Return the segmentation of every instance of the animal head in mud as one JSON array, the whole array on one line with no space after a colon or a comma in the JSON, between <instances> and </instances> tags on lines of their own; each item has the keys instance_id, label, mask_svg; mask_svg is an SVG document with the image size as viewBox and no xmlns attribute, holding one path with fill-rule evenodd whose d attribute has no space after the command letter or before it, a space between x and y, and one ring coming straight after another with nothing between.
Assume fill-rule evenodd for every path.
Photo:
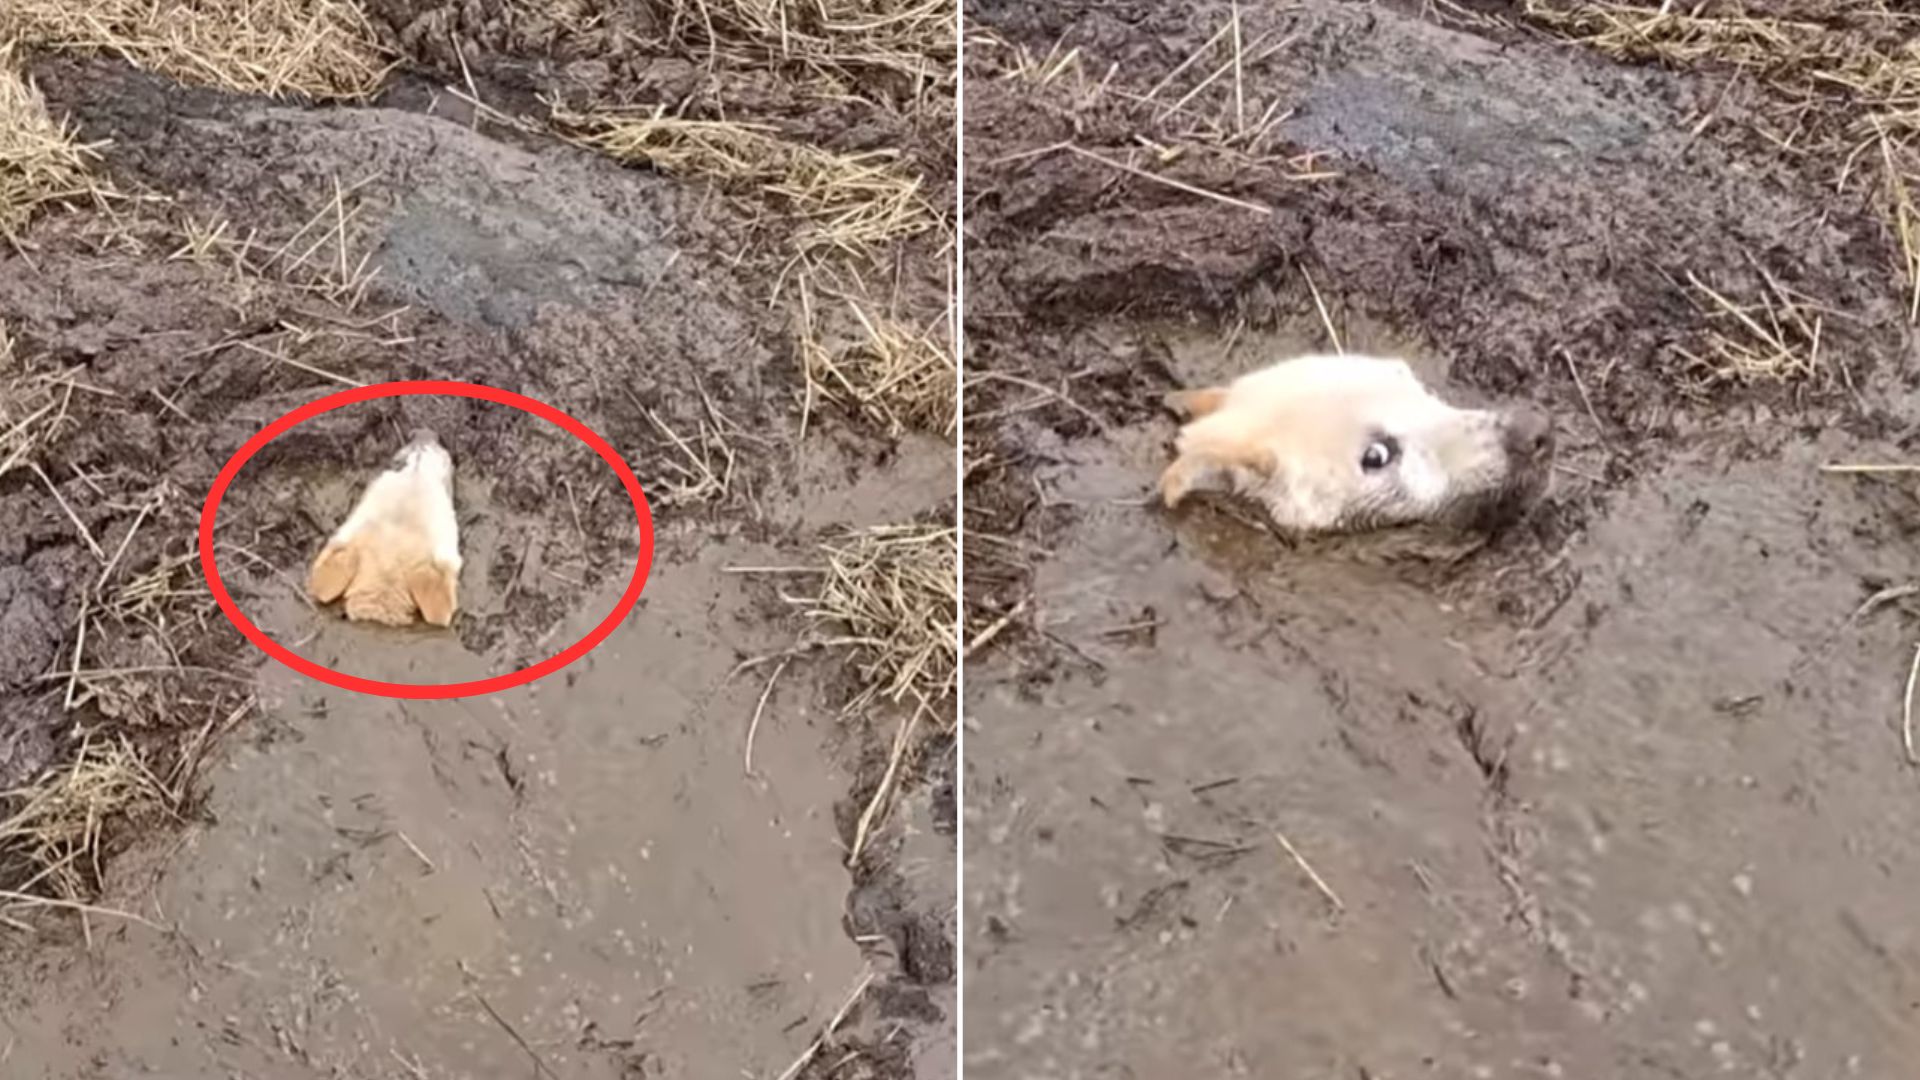
<instances>
[{"instance_id":1,"label":"animal head in mud","mask_svg":"<svg viewBox=\"0 0 1920 1080\"><path fill-rule=\"evenodd\" d=\"M1428 392L1405 361L1352 355L1307 355L1252 372L1226 386L1175 392L1167 404L1188 418L1178 436L1175 459L1160 480L1163 499L1170 508L1195 491L1220 491L1258 500L1281 529L1300 534L1360 531L1424 523L1491 532L1522 517L1545 490L1555 445L1552 420L1536 409L1478 410L1455 408Z\"/></svg>"},{"instance_id":2,"label":"animal head in mud","mask_svg":"<svg viewBox=\"0 0 1920 1080\"><path fill-rule=\"evenodd\" d=\"M452 487L453 469L451 457L433 431L420 428L394 456L388 467L367 486L356 506L313 562L307 588L314 601L324 604L343 599L347 618L403 626L422 618L436 626L449 626L457 609L457 580L462 565Z\"/></svg>"}]
</instances>

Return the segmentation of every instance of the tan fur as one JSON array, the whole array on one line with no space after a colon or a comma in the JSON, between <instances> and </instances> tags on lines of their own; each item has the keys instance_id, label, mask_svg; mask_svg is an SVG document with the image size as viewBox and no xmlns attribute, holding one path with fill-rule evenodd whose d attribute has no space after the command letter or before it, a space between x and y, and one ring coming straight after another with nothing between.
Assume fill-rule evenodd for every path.
<instances>
[{"instance_id":1,"label":"tan fur","mask_svg":"<svg viewBox=\"0 0 1920 1080\"><path fill-rule=\"evenodd\" d=\"M345 597L344 612L349 619L398 626L412 625L419 617L436 626L449 626L457 609L457 572L429 557L418 537L403 528L375 524L347 541L329 545L315 560L307 588L314 601L325 604Z\"/></svg>"},{"instance_id":2,"label":"tan fur","mask_svg":"<svg viewBox=\"0 0 1920 1080\"><path fill-rule=\"evenodd\" d=\"M451 484L451 461L431 432L420 432L396 458L394 465L370 482L349 517L314 560L308 578L308 593L322 605L341 599L348 619L406 627L420 618L435 626L449 626L458 610L458 578L461 566Z\"/></svg>"},{"instance_id":3,"label":"tan fur","mask_svg":"<svg viewBox=\"0 0 1920 1080\"><path fill-rule=\"evenodd\" d=\"M1228 391L1225 387L1209 387L1195 390L1178 390L1167 393L1164 404L1171 410L1187 419L1197 420L1218 410L1226 402Z\"/></svg>"},{"instance_id":4,"label":"tan fur","mask_svg":"<svg viewBox=\"0 0 1920 1080\"><path fill-rule=\"evenodd\" d=\"M409 594L425 621L441 627L449 626L457 607L457 577L438 564L424 564L415 567L409 574L407 581Z\"/></svg>"},{"instance_id":5,"label":"tan fur","mask_svg":"<svg viewBox=\"0 0 1920 1080\"><path fill-rule=\"evenodd\" d=\"M354 547L329 545L317 557L309 575L308 590L314 600L323 604L338 600L347 590L358 570L358 552Z\"/></svg>"},{"instance_id":6,"label":"tan fur","mask_svg":"<svg viewBox=\"0 0 1920 1080\"><path fill-rule=\"evenodd\" d=\"M1177 437L1176 455L1161 477L1161 497L1172 508L1196 492L1219 491L1257 500L1281 528L1303 532L1333 531L1486 516L1519 504L1542 489L1551 448L1551 424L1537 415L1454 408L1431 394L1403 361L1361 356L1309 355L1257 370L1229 384L1167 394L1166 404L1187 418ZM1362 465L1375 445L1388 454L1385 468Z\"/></svg>"}]
</instances>

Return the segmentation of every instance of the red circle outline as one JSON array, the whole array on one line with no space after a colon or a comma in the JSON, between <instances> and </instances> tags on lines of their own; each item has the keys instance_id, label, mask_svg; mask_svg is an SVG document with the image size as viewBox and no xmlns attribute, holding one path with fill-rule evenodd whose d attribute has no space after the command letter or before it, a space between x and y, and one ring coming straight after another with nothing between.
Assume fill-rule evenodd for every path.
<instances>
[{"instance_id":1,"label":"red circle outline","mask_svg":"<svg viewBox=\"0 0 1920 1080\"><path fill-rule=\"evenodd\" d=\"M246 638L270 656L301 674L337 687L366 694L412 700L450 699L497 692L527 684L561 669L581 658L611 635L638 602L655 556L651 510L635 474L611 445L579 420L541 401L495 387L455 381L409 380L358 387L318 398L278 418L243 444L221 469L207 495L199 522L199 559L210 590L223 613ZM523 669L478 680L439 684L392 683L350 675L305 659L271 639L238 609L219 574L214 553L214 527L221 501L242 467L271 441L308 419L349 405L380 398L439 394L470 398L513 407L552 423L589 446L613 469L632 499L639 528L638 560L629 585L608 616L574 644L554 656Z\"/></svg>"}]
</instances>

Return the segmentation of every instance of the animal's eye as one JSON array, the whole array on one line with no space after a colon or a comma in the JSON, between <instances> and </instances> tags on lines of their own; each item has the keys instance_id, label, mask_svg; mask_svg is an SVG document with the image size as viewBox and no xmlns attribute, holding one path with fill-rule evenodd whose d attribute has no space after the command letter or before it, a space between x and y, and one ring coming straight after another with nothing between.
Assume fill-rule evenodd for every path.
<instances>
[{"instance_id":1,"label":"animal's eye","mask_svg":"<svg viewBox=\"0 0 1920 1080\"><path fill-rule=\"evenodd\" d=\"M1396 440L1385 437L1372 440L1364 450L1360 463L1363 470L1369 472L1375 472L1386 468L1395 462L1399 455L1399 446Z\"/></svg>"}]
</instances>

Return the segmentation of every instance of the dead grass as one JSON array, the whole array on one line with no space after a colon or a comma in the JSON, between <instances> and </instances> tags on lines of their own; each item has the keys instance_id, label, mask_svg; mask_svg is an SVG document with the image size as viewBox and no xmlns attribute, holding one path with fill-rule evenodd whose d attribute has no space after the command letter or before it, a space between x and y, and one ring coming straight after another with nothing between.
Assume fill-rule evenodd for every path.
<instances>
[{"instance_id":1,"label":"dead grass","mask_svg":"<svg viewBox=\"0 0 1920 1080\"><path fill-rule=\"evenodd\" d=\"M701 386L704 411L695 422L690 435L676 428L628 391L628 395L662 439L657 460L664 474L647 485L662 506L681 506L728 502L732 495L737 459L732 443L736 440L753 441L753 437L720 410Z\"/></svg>"},{"instance_id":2,"label":"dead grass","mask_svg":"<svg viewBox=\"0 0 1920 1080\"><path fill-rule=\"evenodd\" d=\"M91 162L98 156L99 144L82 144L73 125L52 118L38 89L14 67L12 44L0 45L0 236L13 242L36 210L47 204L76 199L100 199L106 189L91 173Z\"/></svg>"},{"instance_id":3,"label":"dead grass","mask_svg":"<svg viewBox=\"0 0 1920 1080\"><path fill-rule=\"evenodd\" d=\"M862 529L819 547L825 561L815 595L791 598L814 627L813 644L850 651L862 687L847 708L855 712L876 701L929 706L948 700L954 688L957 668L957 613L956 531L946 525L899 525Z\"/></svg>"},{"instance_id":4,"label":"dead grass","mask_svg":"<svg viewBox=\"0 0 1920 1080\"><path fill-rule=\"evenodd\" d=\"M835 251L865 259L886 245L918 235L937 224L937 217L921 193L921 179L903 166L898 152L880 151L854 155L834 153L785 138L766 126L724 121L690 119L668 115L663 108L598 110L582 114L557 106L551 118L557 130L574 142L625 163L648 165L673 174L697 176L756 193L792 210L795 254L807 259Z\"/></svg>"},{"instance_id":5,"label":"dead grass","mask_svg":"<svg viewBox=\"0 0 1920 1080\"><path fill-rule=\"evenodd\" d=\"M268 238L251 229L243 232L225 219L206 220L184 219L180 225L179 244L166 257L228 268L237 291L244 294L252 281L273 281L313 293L350 312L360 308L379 272L372 264L373 250L363 234L361 189L379 177L375 173L346 185L335 175L326 191L314 195L318 207L299 228L283 239ZM331 380L357 386L353 381L330 375Z\"/></svg>"},{"instance_id":6,"label":"dead grass","mask_svg":"<svg viewBox=\"0 0 1920 1080\"><path fill-rule=\"evenodd\" d=\"M5 367L0 369L0 479L15 470L30 465L42 446L69 422L68 410L72 401L71 383L65 384L53 373L28 371L24 360L13 355L14 347L9 339Z\"/></svg>"},{"instance_id":7,"label":"dead grass","mask_svg":"<svg viewBox=\"0 0 1920 1080\"><path fill-rule=\"evenodd\" d=\"M241 93L304 97L320 100L358 100L374 94L391 66L381 55L364 12L351 0L9 0L0 10L0 40L16 39L28 45L116 55L141 68L182 81Z\"/></svg>"},{"instance_id":8,"label":"dead grass","mask_svg":"<svg viewBox=\"0 0 1920 1080\"><path fill-rule=\"evenodd\" d=\"M0 869L6 869L8 859L22 864L13 869L22 879L8 885L9 892L69 901L90 900L101 877L102 842L109 823L146 808L167 805L162 783L149 772L142 758L124 738L94 736L87 738L69 764L25 788L0 793L5 815L0 821Z\"/></svg>"},{"instance_id":9,"label":"dead grass","mask_svg":"<svg viewBox=\"0 0 1920 1080\"><path fill-rule=\"evenodd\" d=\"M1754 302L1738 303L1690 272L1688 281L1694 300L1708 321L1704 351L1680 350L1694 375L1710 383L1752 384L1766 382L1788 382L1809 378L1819 370L1824 319L1818 304L1785 288L1772 275L1763 275L1766 287Z\"/></svg>"},{"instance_id":10,"label":"dead grass","mask_svg":"<svg viewBox=\"0 0 1920 1080\"><path fill-rule=\"evenodd\" d=\"M0 921L18 927L25 909L51 907L89 914L85 901L99 889L103 848L118 823L150 813L177 814L189 798L192 779L211 744L253 707L246 677L221 667L220 617L200 575L192 537L198 502L161 478L143 474L137 461L107 473L90 473L62 460L62 441L87 426L125 423L128 409L161 406L88 383L84 369L48 366L0 332L0 478L16 472L50 496L83 559L71 591L78 608L55 668L23 688L72 720L60 725L71 740L56 756L63 764L15 790L0 792Z\"/></svg>"},{"instance_id":11,"label":"dead grass","mask_svg":"<svg viewBox=\"0 0 1920 1080\"><path fill-rule=\"evenodd\" d=\"M877 75L902 80L912 101L933 102L950 112L957 54L954 0L654 0L668 44L690 54L705 57L712 67L725 63L798 68L832 84L853 87Z\"/></svg>"},{"instance_id":12,"label":"dead grass","mask_svg":"<svg viewBox=\"0 0 1920 1080\"><path fill-rule=\"evenodd\" d=\"M900 715L882 773L865 802L849 846L847 865L855 865L892 805L903 778L915 768L928 736L924 721L941 715L955 690L959 656L957 530L948 526L917 524L855 530L819 547L826 564L818 569L818 588L812 595L784 597L802 611L812 628L800 647L819 647L847 653L860 687L844 707L848 716L870 715L889 706Z\"/></svg>"},{"instance_id":13,"label":"dead grass","mask_svg":"<svg viewBox=\"0 0 1920 1080\"><path fill-rule=\"evenodd\" d=\"M938 338L933 328L917 329L875 311L851 295L835 295L860 329L859 338L840 345L826 344L811 279L802 277L799 345L806 381L801 430L803 439L809 419L819 403L828 403L863 416L895 439L911 429L942 435L953 434L957 410L957 371L951 349Z\"/></svg>"}]
</instances>

